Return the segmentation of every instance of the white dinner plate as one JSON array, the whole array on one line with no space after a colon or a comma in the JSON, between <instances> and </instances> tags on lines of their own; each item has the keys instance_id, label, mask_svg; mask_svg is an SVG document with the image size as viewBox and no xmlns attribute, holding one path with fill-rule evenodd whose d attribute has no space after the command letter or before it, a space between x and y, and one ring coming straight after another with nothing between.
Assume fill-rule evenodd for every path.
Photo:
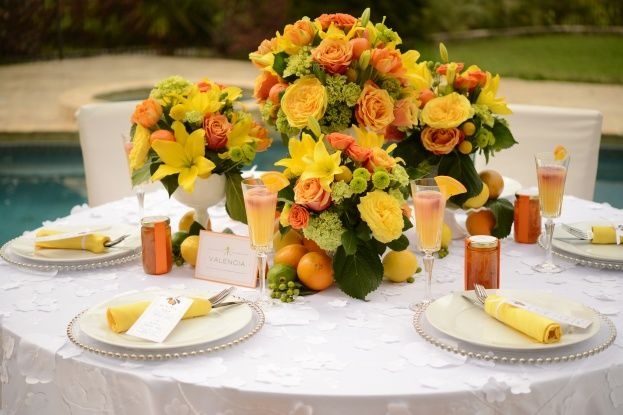
<instances>
[{"instance_id":1,"label":"white dinner plate","mask_svg":"<svg viewBox=\"0 0 623 415\"><path fill-rule=\"evenodd\" d=\"M567 254L593 260L611 262L623 263L623 244L619 245L615 244L603 245L593 244L586 240L581 240L574 237L565 231L562 227L557 225L554 229L552 244L552 249ZM581 222L579 223L568 224L574 227L584 230L590 230L592 225L599 225L599 223L593 222Z\"/></svg>"},{"instance_id":2,"label":"white dinner plate","mask_svg":"<svg viewBox=\"0 0 623 415\"><path fill-rule=\"evenodd\" d=\"M11 243L9 252L18 257L35 263L50 264L79 264L111 260L139 250L141 247L140 235L138 227L124 224L98 226L96 232L108 236L113 240L125 234L131 235L118 244L101 253L95 253L85 250L61 249L35 249L35 235L36 231L15 239ZM74 232L83 230L89 226L66 226L64 225L53 228L70 232Z\"/></svg>"},{"instance_id":3,"label":"white dinner plate","mask_svg":"<svg viewBox=\"0 0 623 415\"><path fill-rule=\"evenodd\" d=\"M501 349L518 351L552 349L568 346L587 340L598 333L601 323L599 316L596 312L581 304L558 296L542 292L518 290L501 290L496 293L525 301L565 314L590 320L592 324L585 330L574 328L570 331L563 328L563 334L560 342L549 344L543 344L509 327L490 316L481 308L471 303L461 296L461 292L452 293L436 300L428 306L425 314L429 323L438 330L452 337L472 344ZM469 290L468 294L473 297L473 292Z\"/></svg>"},{"instance_id":4,"label":"white dinner plate","mask_svg":"<svg viewBox=\"0 0 623 415\"><path fill-rule=\"evenodd\" d=\"M213 309L207 316L181 320L164 342L157 343L131 336L124 333L119 334L112 331L108 326L106 316L107 307L151 300L159 296L180 296L210 298L215 292L205 292L193 290L149 290L139 292L129 293L110 299L87 310L80 319L80 328L82 332L92 339L111 345L124 348L154 350L164 350L197 345L219 340L235 333L247 326L253 317L252 309L247 304Z\"/></svg>"}]
</instances>

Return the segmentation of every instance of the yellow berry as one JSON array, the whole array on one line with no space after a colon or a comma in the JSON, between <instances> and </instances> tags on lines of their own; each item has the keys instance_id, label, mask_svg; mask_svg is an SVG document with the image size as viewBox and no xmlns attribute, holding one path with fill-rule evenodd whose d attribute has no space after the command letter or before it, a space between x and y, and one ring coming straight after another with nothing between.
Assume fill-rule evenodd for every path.
<instances>
[{"instance_id":1,"label":"yellow berry","mask_svg":"<svg viewBox=\"0 0 623 415\"><path fill-rule=\"evenodd\" d=\"M459 152L463 154L468 154L472 152L473 147L472 143L466 140L465 140L461 142L458 147Z\"/></svg>"},{"instance_id":2,"label":"yellow berry","mask_svg":"<svg viewBox=\"0 0 623 415\"><path fill-rule=\"evenodd\" d=\"M469 121L467 122L466 122L461 126L463 133L467 136L471 136L475 133L476 129L476 127L474 123Z\"/></svg>"}]
</instances>

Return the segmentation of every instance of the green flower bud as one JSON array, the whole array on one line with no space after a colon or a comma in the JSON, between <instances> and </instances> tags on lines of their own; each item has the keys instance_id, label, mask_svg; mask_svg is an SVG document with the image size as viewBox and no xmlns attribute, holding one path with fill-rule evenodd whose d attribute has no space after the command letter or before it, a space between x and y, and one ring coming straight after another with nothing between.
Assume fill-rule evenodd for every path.
<instances>
[{"instance_id":1,"label":"green flower bud","mask_svg":"<svg viewBox=\"0 0 623 415\"><path fill-rule=\"evenodd\" d=\"M364 192L367 188L367 180L365 180L361 177L357 176L358 177L353 177L353 178L349 184L350 187L353 193L358 194Z\"/></svg>"},{"instance_id":2,"label":"green flower bud","mask_svg":"<svg viewBox=\"0 0 623 415\"><path fill-rule=\"evenodd\" d=\"M366 27L369 21L370 17L370 8L366 8L360 18L361 24L362 27Z\"/></svg>"},{"instance_id":3,"label":"green flower bud","mask_svg":"<svg viewBox=\"0 0 623 415\"><path fill-rule=\"evenodd\" d=\"M439 50L440 54L441 62L446 63L450 62L449 61L448 52L443 42L440 42L439 46Z\"/></svg>"},{"instance_id":4,"label":"green flower bud","mask_svg":"<svg viewBox=\"0 0 623 415\"><path fill-rule=\"evenodd\" d=\"M232 147L229 152L231 160L235 162L239 162L243 159L244 155L243 150L239 147Z\"/></svg>"},{"instance_id":5,"label":"green flower bud","mask_svg":"<svg viewBox=\"0 0 623 415\"><path fill-rule=\"evenodd\" d=\"M378 189L382 190L389 186L390 182L390 177L388 173L386 171L382 170L377 170L372 176L372 181L375 188Z\"/></svg>"},{"instance_id":6,"label":"green flower bud","mask_svg":"<svg viewBox=\"0 0 623 415\"><path fill-rule=\"evenodd\" d=\"M369 171L366 169L361 167L356 169L355 169L353 173L353 178L359 177L360 178L361 178L367 182L370 179L371 175Z\"/></svg>"}]
</instances>

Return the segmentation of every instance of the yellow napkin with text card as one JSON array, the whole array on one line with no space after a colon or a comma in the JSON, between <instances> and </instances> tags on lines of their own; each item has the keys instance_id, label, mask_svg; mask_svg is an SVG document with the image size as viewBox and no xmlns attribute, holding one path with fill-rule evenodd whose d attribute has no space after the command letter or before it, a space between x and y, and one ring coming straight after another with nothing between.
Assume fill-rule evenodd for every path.
<instances>
[{"instance_id":1,"label":"yellow napkin with text card","mask_svg":"<svg viewBox=\"0 0 623 415\"><path fill-rule=\"evenodd\" d=\"M485 302L484 306L486 313L505 324L542 343L554 343L560 341L562 334L560 326L557 322L528 310L507 303L505 298L495 294L489 294Z\"/></svg>"},{"instance_id":2,"label":"yellow napkin with text card","mask_svg":"<svg viewBox=\"0 0 623 415\"><path fill-rule=\"evenodd\" d=\"M591 231L592 229L593 237L590 243L597 244L612 244L623 243L623 235L617 235L617 230L612 226L603 225L605 226L592 226ZM617 243L617 236L619 240Z\"/></svg>"},{"instance_id":3,"label":"yellow napkin with text card","mask_svg":"<svg viewBox=\"0 0 623 415\"><path fill-rule=\"evenodd\" d=\"M106 316L108 325L111 330L117 333L121 333L127 331L138 319L151 303L149 300L140 302L111 307L107 308ZM206 315L211 311L212 306L209 300L200 298L193 298L193 303L181 319L187 319Z\"/></svg>"},{"instance_id":4,"label":"yellow napkin with text card","mask_svg":"<svg viewBox=\"0 0 623 415\"><path fill-rule=\"evenodd\" d=\"M96 253L102 253L108 248L103 245L110 241L110 237L101 234L93 233L89 233L78 235L75 233L68 233L66 238L59 237L66 232L58 230L44 228L36 232L35 249L63 249L86 250ZM58 234L59 238L53 238Z\"/></svg>"}]
</instances>

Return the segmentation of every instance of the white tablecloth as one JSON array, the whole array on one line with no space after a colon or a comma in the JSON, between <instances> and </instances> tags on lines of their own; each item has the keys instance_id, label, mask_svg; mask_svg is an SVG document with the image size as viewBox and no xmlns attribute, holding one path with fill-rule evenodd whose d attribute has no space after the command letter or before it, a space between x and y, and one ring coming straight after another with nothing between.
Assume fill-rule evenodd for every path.
<instances>
[{"instance_id":1,"label":"white tablecloth","mask_svg":"<svg viewBox=\"0 0 623 415\"><path fill-rule=\"evenodd\" d=\"M153 287L219 289L222 285L192 278L193 269L188 266L178 267L165 276L145 276L139 260L123 266L84 272L43 274L21 271L0 260L1 407L5 414L289 414L489 414L506 413L623 414L623 335L604 352L578 361L540 366L496 364L460 357L433 347L415 332L408 304L423 298L423 273L414 284L393 285L386 282L365 301L353 300L334 288L292 304L266 309L266 324L258 334L240 345L205 356L160 362L120 361L82 351L67 340L64 329L75 314L122 292ZM613 319L620 334L622 330L623 273L583 267L558 259L567 269L559 275L542 275L531 271L531 265L543 259L543 250L536 245L517 244L509 237L501 243L502 288L532 289L552 292L583 303ZM136 201L130 198L92 209L78 208L62 223L136 223ZM433 294L438 297L463 288L463 241L453 241L448 258L436 261ZM623 222L623 211L566 196L561 221L608 219ZM162 193L147 194L147 213L168 214L174 223L186 209ZM217 229L227 224L222 218L216 220Z\"/></svg>"}]
</instances>

